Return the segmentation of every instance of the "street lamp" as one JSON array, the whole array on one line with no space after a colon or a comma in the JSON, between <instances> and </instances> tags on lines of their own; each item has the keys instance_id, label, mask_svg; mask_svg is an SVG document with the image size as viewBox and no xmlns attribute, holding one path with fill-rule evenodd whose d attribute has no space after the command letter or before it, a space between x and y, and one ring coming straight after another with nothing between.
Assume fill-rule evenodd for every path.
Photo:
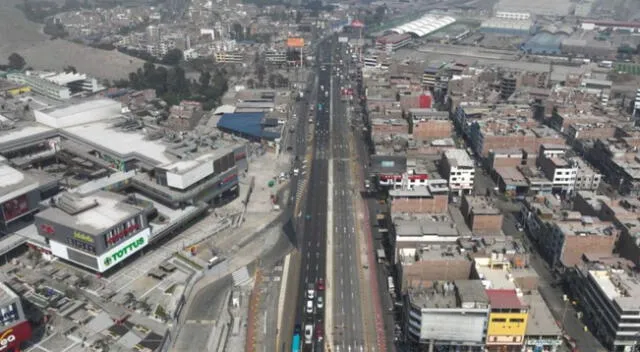
<instances>
[{"instance_id":1,"label":"street lamp","mask_svg":"<svg viewBox=\"0 0 640 352\"><path fill-rule=\"evenodd\" d=\"M567 295L565 294L563 294L564 307L561 322L562 328L564 331L566 313L567 313L569 299Z\"/></svg>"}]
</instances>

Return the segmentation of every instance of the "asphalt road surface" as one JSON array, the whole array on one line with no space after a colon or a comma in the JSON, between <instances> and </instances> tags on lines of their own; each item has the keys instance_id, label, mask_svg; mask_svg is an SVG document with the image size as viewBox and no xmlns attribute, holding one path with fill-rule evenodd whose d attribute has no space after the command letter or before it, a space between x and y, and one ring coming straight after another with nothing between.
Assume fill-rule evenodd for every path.
<instances>
[{"instance_id":1,"label":"asphalt road surface","mask_svg":"<svg viewBox=\"0 0 640 352\"><path fill-rule=\"evenodd\" d=\"M363 323L363 315L361 301L361 290L359 277L360 267L359 253L357 243L355 211L353 201L357 194L358 186L351 182L357 178L352 172L351 163L351 150L349 144L351 126L347 110L350 106L349 101L343 101L341 91L351 85L346 76L348 59L344 52L348 47L344 44L333 43L333 74L327 71L323 74L333 76L330 94L332 98L332 110L331 131L333 184L331 188L333 193L333 271L331 277L333 293L333 325L331 333L335 351L364 351L368 350L365 345Z\"/></svg>"},{"instance_id":2,"label":"asphalt road surface","mask_svg":"<svg viewBox=\"0 0 640 352\"><path fill-rule=\"evenodd\" d=\"M303 345L303 351L323 351L322 337L316 335L316 329L322 328L324 320L324 308L318 308L317 300L319 296L324 296L324 292L319 292L315 289L318 280L325 278L327 213L326 201L327 197L328 161L331 152L329 142L329 97L325 95L325 91L329 88L330 76L324 73L331 69L325 66L325 72L318 64L318 82L317 97L315 103L315 113L307 116L307 123L313 124L314 138L311 146L313 155L312 160L305 168L309 174L305 204L300 214L303 222L302 230L297 234L298 248L301 254L300 277L297 297L295 321L301 326L301 337ZM320 42L317 60L321 62L330 61L329 41ZM311 340L306 339L304 332L309 325L314 332ZM314 290L313 299L309 299L308 290ZM310 301L312 306L311 312L306 308Z\"/></svg>"}]
</instances>

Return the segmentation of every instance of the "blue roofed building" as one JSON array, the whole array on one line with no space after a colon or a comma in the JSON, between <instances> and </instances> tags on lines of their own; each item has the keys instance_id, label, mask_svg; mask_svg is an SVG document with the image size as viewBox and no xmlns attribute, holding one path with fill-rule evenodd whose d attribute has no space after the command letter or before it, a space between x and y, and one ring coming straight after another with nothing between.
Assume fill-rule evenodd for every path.
<instances>
[{"instance_id":1,"label":"blue roofed building","mask_svg":"<svg viewBox=\"0 0 640 352\"><path fill-rule=\"evenodd\" d=\"M266 114L262 112L253 112L249 113L224 113L217 124L217 128L222 131L255 142L272 142L281 137L281 127L278 123L277 119L266 117Z\"/></svg>"},{"instance_id":2,"label":"blue roofed building","mask_svg":"<svg viewBox=\"0 0 640 352\"><path fill-rule=\"evenodd\" d=\"M537 34L522 45L522 50L530 54L543 55L557 55L561 54L561 47L562 41L568 36L563 34L552 34L545 31Z\"/></svg>"}]
</instances>

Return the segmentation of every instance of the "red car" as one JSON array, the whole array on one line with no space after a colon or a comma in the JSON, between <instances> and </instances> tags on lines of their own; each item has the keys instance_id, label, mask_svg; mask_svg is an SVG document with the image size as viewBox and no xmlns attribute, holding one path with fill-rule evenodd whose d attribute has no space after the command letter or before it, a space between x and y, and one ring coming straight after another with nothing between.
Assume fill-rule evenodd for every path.
<instances>
[{"instance_id":1,"label":"red car","mask_svg":"<svg viewBox=\"0 0 640 352\"><path fill-rule=\"evenodd\" d=\"M324 278L323 280L322 278L317 280L316 287L318 291L324 291L325 287Z\"/></svg>"},{"instance_id":2,"label":"red car","mask_svg":"<svg viewBox=\"0 0 640 352\"><path fill-rule=\"evenodd\" d=\"M319 341L323 340L324 334L324 332L322 324L318 324L316 325L315 334L315 338Z\"/></svg>"}]
</instances>

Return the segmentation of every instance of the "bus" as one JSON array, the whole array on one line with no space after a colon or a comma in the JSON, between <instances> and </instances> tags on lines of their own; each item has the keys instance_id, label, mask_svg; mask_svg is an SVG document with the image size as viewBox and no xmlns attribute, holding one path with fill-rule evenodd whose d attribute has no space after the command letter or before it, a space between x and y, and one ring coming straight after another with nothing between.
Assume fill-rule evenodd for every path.
<instances>
[{"instance_id":1,"label":"bus","mask_svg":"<svg viewBox=\"0 0 640 352\"><path fill-rule=\"evenodd\" d=\"M292 352L299 352L301 351L300 346L301 346L300 325L296 325L294 332L294 334L292 340Z\"/></svg>"}]
</instances>

